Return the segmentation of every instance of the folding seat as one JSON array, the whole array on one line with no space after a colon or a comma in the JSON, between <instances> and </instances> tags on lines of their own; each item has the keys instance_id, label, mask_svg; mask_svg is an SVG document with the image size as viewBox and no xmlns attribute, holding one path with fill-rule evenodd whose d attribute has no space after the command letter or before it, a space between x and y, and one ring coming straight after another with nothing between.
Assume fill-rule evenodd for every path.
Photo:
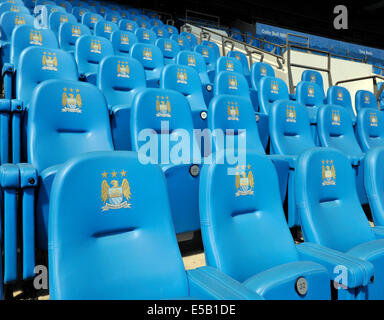
<instances>
[{"instance_id":1,"label":"folding seat","mask_svg":"<svg viewBox=\"0 0 384 320\"><path fill-rule=\"evenodd\" d=\"M28 14L29 16L30 12L29 9L26 7L22 5L16 5L12 3L4 2L2 3L0 3L0 16L5 12L9 11L19 13Z\"/></svg>"},{"instance_id":2,"label":"folding seat","mask_svg":"<svg viewBox=\"0 0 384 320\"><path fill-rule=\"evenodd\" d=\"M192 67L175 64L165 66L162 72L160 80L160 87L164 89L174 90L183 94L188 100L195 129L203 129L207 127L206 121L207 117L207 106L204 99L202 88L199 76L196 70Z\"/></svg>"},{"instance_id":3,"label":"folding seat","mask_svg":"<svg viewBox=\"0 0 384 320\"><path fill-rule=\"evenodd\" d=\"M377 100L375 96L372 92L365 90L358 90L355 95L355 108L357 115L360 110L361 110L365 108L378 109L378 104Z\"/></svg>"},{"instance_id":4,"label":"folding seat","mask_svg":"<svg viewBox=\"0 0 384 320\"><path fill-rule=\"evenodd\" d=\"M297 213L295 195L295 170L297 157L304 151L315 147L315 142L312 134L309 117L305 106L296 101L286 100L279 100L272 104L269 114L270 152L270 154L280 155L289 162L288 193L288 215L287 217L289 229L300 225L299 217Z\"/></svg>"},{"instance_id":5,"label":"folding seat","mask_svg":"<svg viewBox=\"0 0 384 320\"><path fill-rule=\"evenodd\" d=\"M142 18L138 18L137 20L136 18L136 23L138 24L139 28L148 29L149 31L152 27L151 23L147 20L143 20Z\"/></svg>"},{"instance_id":6,"label":"folding seat","mask_svg":"<svg viewBox=\"0 0 384 320\"><path fill-rule=\"evenodd\" d=\"M113 150L108 110L104 96L96 87L90 84L77 81L55 79L43 82L34 91L28 112L27 143L28 163L34 166L39 174L39 184L35 214L36 220L37 248L47 251L48 243L49 195L54 176L64 162L76 155L93 151ZM52 153L48 150L57 150Z\"/></svg>"},{"instance_id":7,"label":"folding seat","mask_svg":"<svg viewBox=\"0 0 384 320\"><path fill-rule=\"evenodd\" d=\"M331 299L330 280L336 277L334 268L339 265L343 265L351 275L362 271L358 268L365 265L372 275L371 264L347 256L317 245L307 243L296 245L286 224L280 198L277 175L273 164L266 156L254 151L249 151L241 157L245 160L234 164L229 164L223 153L218 154L212 165L204 165L201 172L200 191L200 204L201 228L207 265L217 268L224 273L243 283L246 287L268 299L285 299L292 300L315 299ZM355 281L360 286L360 278Z\"/></svg>"},{"instance_id":8,"label":"folding seat","mask_svg":"<svg viewBox=\"0 0 384 320\"><path fill-rule=\"evenodd\" d=\"M58 43L56 38L54 34L51 30L47 29L37 29L30 25L22 25L15 29L12 35L12 38L10 52L10 62L5 64L3 68L4 84L4 96L7 100L15 97L15 75L18 68L19 60L20 56L24 49L33 46L39 46L56 49L58 48Z\"/></svg>"},{"instance_id":9,"label":"folding seat","mask_svg":"<svg viewBox=\"0 0 384 320\"><path fill-rule=\"evenodd\" d=\"M119 27L114 23L103 20L98 22L97 22L94 28L94 35L96 36L103 37L109 40L110 40L111 36L112 33L119 30Z\"/></svg>"},{"instance_id":10,"label":"folding seat","mask_svg":"<svg viewBox=\"0 0 384 320\"><path fill-rule=\"evenodd\" d=\"M86 12L82 17L82 24L86 25L93 33L93 31L97 22L102 21L105 19L100 15L96 13L88 12Z\"/></svg>"},{"instance_id":11,"label":"folding seat","mask_svg":"<svg viewBox=\"0 0 384 320\"><path fill-rule=\"evenodd\" d=\"M321 94L322 94L323 102L326 103L327 101L327 99L325 95L324 88L323 79L321 73L317 71L313 70L304 70L302 73L301 77L301 81L307 81L312 83L316 83L320 88Z\"/></svg>"},{"instance_id":12,"label":"folding seat","mask_svg":"<svg viewBox=\"0 0 384 320\"><path fill-rule=\"evenodd\" d=\"M120 13L119 15L117 12L107 12L105 15L105 20L108 21L112 22L116 24L118 24L120 19L121 19Z\"/></svg>"},{"instance_id":13,"label":"folding seat","mask_svg":"<svg viewBox=\"0 0 384 320\"><path fill-rule=\"evenodd\" d=\"M357 190L361 203L367 203L366 194L364 188L364 154L357 141L354 132L352 121L349 112L345 107L336 105L325 105L318 110L317 130L320 142L322 147L331 147L339 150L345 154L350 160L353 167L356 172L356 180Z\"/></svg>"},{"instance_id":14,"label":"folding seat","mask_svg":"<svg viewBox=\"0 0 384 320\"><path fill-rule=\"evenodd\" d=\"M269 114L269 111L273 103L278 100L289 100L288 88L286 84L282 79L272 76L262 76L259 81L258 91L260 112L265 114ZM260 69L262 70L263 66L260 64ZM257 81L255 78L255 82Z\"/></svg>"},{"instance_id":15,"label":"folding seat","mask_svg":"<svg viewBox=\"0 0 384 320\"><path fill-rule=\"evenodd\" d=\"M135 21L126 19L120 19L118 27L119 25L120 30L127 31L134 33L135 31L138 27L137 23Z\"/></svg>"},{"instance_id":16,"label":"folding seat","mask_svg":"<svg viewBox=\"0 0 384 320\"><path fill-rule=\"evenodd\" d=\"M138 42L135 34L131 32L125 31L116 31L112 33L111 40L114 49L115 55L129 55L129 52L131 48L134 44Z\"/></svg>"},{"instance_id":17,"label":"folding seat","mask_svg":"<svg viewBox=\"0 0 384 320\"><path fill-rule=\"evenodd\" d=\"M76 43L75 53L75 57L78 68L79 75L80 79L91 83L96 85L97 77L97 73L100 61L105 57L110 55L114 55L114 52L112 44L110 41L103 37L94 36L88 35L80 37ZM100 21L98 24L102 22Z\"/></svg>"},{"instance_id":18,"label":"folding seat","mask_svg":"<svg viewBox=\"0 0 384 320\"><path fill-rule=\"evenodd\" d=\"M199 165L201 161L201 153L193 132L193 122L190 108L187 98L177 91L172 90L148 88L141 91L137 94L132 107L130 124L131 132L132 150L138 152L143 163L159 164L162 168L166 177L171 210L176 233L192 232L200 229L199 208L198 210Z\"/></svg>"},{"instance_id":19,"label":"folding seat","mask_svg":"<svg viewBox=\"0 0 384 320\"><path fill-rule=\"evenodd\" d=\"M86 12L90 12L89 11L88 9L84 7L80 7L74 6L72 10L72 14L76 17L77 21L81 23L82 19L82 17Z\"/></svg>"},{"instance_id":20,"label":"folding seat","mask_svg":"<svg viewBox=\"0 0 384 320\"><path fill-rule=\"evenodd\" d=\"M180 52L180 48L177 42L173 40L164 38L160 38L156 40L155 45L160 48L163 54L164 59L164 63L165 65L170 64L174 64L176 61L176 57L179 52Z\"/></svg>"},{"instance_id":21,"label":"folding seat","mask_svg":"<svg viewBox=\"0 0 384 320\"><path fill-rule=\"evenodd\" d=\"M135 32L136 37L137 35L138 40L140 43L149 44L155 44L156 39L157 41L157 37L156 35L152 30L146 29L139 27L141 28L136 29Z\"/></svg>"},{"instance_id":22,"label":"folding seat","mask_svg":"<svg viewBox=\"0 0 384 320\"><path fill-rule=\"evenodd\" d=\"M364 170L365 174L364 181L365 188L369 202L373 220L375 226L384 226L384 205L382 196L383 186L383 160L384 150L383 145L370 149L367 153L365 159L365 165Z\"/></svg>"},{"instance_id":23,"label":"folding seat","mask_svg":"<svg viewBox=\"0 0 384 320\"><path fill-rule=\"evenodd\" d=\"M163 22L159 19L155 18L153 18L149 20L150 24L154 27L156 26L157 27L164 26Z\"/></svg>"},{"instance_id":24,"label":"folding seat","mask_svg":"<svg viewBox=\"0 0 384 320\"><path fill-rule=\"evenodd\" d=\"M176 41L178 44L180 48L180 50L191 51L191 48L189 40L184 36L179 36L181 35L172 34L174 35L171 35L170 39ZM205 62L204 63L205 65Z\"/></svg>"},{"instance_id":25,"label":"folding seat","mask_svg":"<svg viewBox=\"0 0 384 320\"><path fill-rule=\"evenodd\" d=\"M21 13L9 11L4 13L0 17L0 38L1 58L2 64L9 61L10 47L10 43L12 35L12 31L19 25L34 25L34 17L28 14Z\"/></svg>"},{"instance_id":26,"label":"folding seat","mask_svg":"<svg viewBox=\"0 0 384 320\"><path fill-rule=\"evenodd\" d=\"M175 26L166 24L164 25L163 25L166 29L168 32L170 36L170 37L174 35L178 36L179 35L179 31L178 30Z\"/></svg>"},{"instance_id":27,"label":"folding seat","mask_svg":"<svg viewBox=\"0 0 384 320\"><path fill-rule=\"evenodd\" d=\"M58 32L61 25L68 22L72 23L76 23L77 21L75 17L71 14L70 13L56 12L52 12L49 16L49 28L53 31L56 36L58 36Z\"/></svg>"},{"instance_id":28,"label":"folding seat","mask_svg":"<svg viewBox=\"0 0 384 320\"><path fill-rule=\"evenodd\" d=\"M131 15L130 15L128 10L120 10L121 19L130 19Z\"/></svg>"},{"instance_id":29,"label":"folding seat","mask_svg":"<svg viewBox=\"0 0 384 320\"><path fill-rule=\"evenodd\" d=\"M97 86L102 91L106 98L111 116L111 123L112 133L115 150L131 150L130 127L130 116L133 100L137 92L141 89L146 87L145 71L140 62L133 58L121 56L110 56L105 58L100 62L97 80Z\"/></svg>"},{"instance_id":30,"label":"folding seat","mask_svg":"<svg viewBox=\"0 0 384 320\"><path fill-rule=\"evenodd\" d=\"M218 59L221 55L220 50L218 46L215 42L206 40L204 40L199 43L202 45L207 46L213 49L216 59Z\"/></svg>"},{"instance_id":31,"label":"folding seat","mask_svg":"<svg viewBox=\"0 0 384 320\"><path fill-rule=\"evenodd\" d=\"M146 76L147 87L159 87L160 79L160 75L162 70L164 66L164 60L162 52L157 46L151 44L137 43L131 47L130 52L130 56L138 60L143 66L145 70Z\"/></svg>"},{"instance_id":32,"label":"folding seat","mask_svg":"<svg viewBox=\"0 0 384 320\"><path fill-rule=\"evenodd\" d=\"M344 107L349 113L352 120L353 125L357 124L356 123L356 117L352 105L351 97L349 92L346 88L338 86L332 86L328 88L327 95L327 100L328 104L333 105L338 105Z\"/></svg>"},{"instance_id":33,"label":"folding seat","mask_svg":"<svg viewBox=\"0 0 384 320\"><path fill-rule=\"evenodd\" d=\"M59 40L60 48L70 53L74 54L75 50L76 41L82 36L85 35L91 35L91 31L90 30L86 25L79 23L71 23L67 22L69 23L65 23L60 26L58 36Z\"/></svg>"},{"instance_id":34,"label":"folding seat","mask_svg":"<svg viewBox=\"0 0 384 320\"><path fill-rule=\"evenodd\" d=\"M377 147L384 146L384 115L382 111L376 109L370 108L364 108L359 111L357 115L356 134L357 140L363 152L367 152L369 150Z\"/></svg>"},{"instance_id":35,"label":"folding seat","mask_svg":"<svg viewBox=\"0 0 384 320\"><path fill-rule=\"evenodd\" d=\"M71 2L64 0L56 0L56 4L59 6L63 7L66 11L67 13L71 13L73 8L72 7Z\"/></svg>"},{"instance_id":36,"label":"folding seat","mask_svg":"<svg viewBox=\"0 0 384 320\"><path fill-rule=\"evenodd\" d=\"M150 29L155 32L156 36L159 38L165 38L169 39L170 37L170 35L167 30L164 26L155 26Z\"/></svg>"},{"instance_id":37,"label":"folding seat","mask_svg":"<svg viewBox=\"0 0 384 320\"><path fill-rule=\"evenodd\" d=\"M43 8L45 7L47 11L47 17L49 21L50 14L54 13L55 12L67 13L65 9L66 8L60 7L62 6L52 5L47 4L43 6Z\"/></svg>"},{"instance_id":38,"label":"folding seat","mask_svg":"<svg viewBox=\"0 0 384 320\"><path fill-rule=\"evenodd\" d=\"M201 54L204 59L207 66L207 71L211 82L214 82L215 78L216 67L216 63L217 59L213 49L210 47L199 44L199 45L194 46L194 51L200 54Z\"/></svg>"},{"instance_id":39,"label":"folding seat","mask_svg":"<svg viewBox=\"0 0 384 320\"><path fill-rule=\"evenodd\" d=\"M197 44L197 39L195 35L189 32L184 32L184 31L180 33L180 36L184 36L189 40L191 47L191 49L195 49L194 48L198 43Z\"/></svg>"},{"instance_id":40,"label":"folding seat","mask_svg":"<svg viewBox=\"0 0 384 320\"><path fill-rule=\"evenodd\" d=\"M244 53L237 51L232 50L227 53L228 58L229 57L233 57L240 61L242 66L242 72L246 78L250 87L252 86L251 78L251 74L249 66L247 57Z\"/></svg>"},{"instance_id":41,"label":"folding seat","mask_svg":"<svg viewBox=\"0 0 384 320\"><path fill-rule=\"evenodd\" d=\"M190 299L229 300L262 298L241 284L214 268L205 266L194 270L185 271L172 223L166 184L162 170L158 166L142 164L134 152L94 152L70 159L57 174L52 186L49 225L49 276L50 298L54 300L101 299ZM73 184L80 186L84 192L74 192ZM77 221L76 228L70 227L73 218ZM91 263L93 272L88 268ZM76 283L76 290L72 289Z\"/></svg>"},{"instance_id":42,"label":"folding seat","mask_svg":"<svg viewBox=\"0 0 384 320\"><path fill-rule=\"evenodd\" d=\"M296 172L296 193L297 205L300 215L304 240L344 253L350 257L360 259L373 265L370 271L361 265L359 273L353 277L347 276L344 268L338 269L348 277L344 283L348 289L339 292L344 298L355 299L384 299L383 287L384 283L383 267L384 263L384 232L383 227L371 227L360 204L355 185L355 177L348 158L340 151L329 148L315 148L306 151L299 157ZM358 287L353 283L358 279L364 283Z\"/></svg>"},{"instance_id":43,"label":"folding seat","mask_svg":"<svg viewBox=\"0 0 384 320\"><path fill-rule=\"evenodd\" d=\"M235 58L227 56L223 56L218 58L216 64L216 70L217 74L223 71L226 71L238 73L242 74L242 66L240 62Z\"/></svg>"},{"instance_id":44,"label":"folding seat","mask_svg":"<svg viewBox=\"0 0 384 320\"><path fill-rule=\"evenodd\" d=\"M180 65L184 65L192 67L198 72L200 79L202 87L204 98L206 105L210 105L209 104L213 96L213 85L210 81L207 71L205 62L203 58L198 52L184 50L179 52L176 59L176 63Z\"/></svg>"}]
</instances>

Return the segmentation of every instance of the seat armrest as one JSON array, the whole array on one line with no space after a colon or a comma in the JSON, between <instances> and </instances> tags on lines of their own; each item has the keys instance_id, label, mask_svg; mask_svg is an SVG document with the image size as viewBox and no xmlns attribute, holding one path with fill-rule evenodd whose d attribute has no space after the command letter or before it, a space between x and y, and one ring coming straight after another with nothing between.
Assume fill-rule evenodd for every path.
<instances>
[{"instance_id":1,"label":"seat armrest","mask_svg":"<svg viewBox=\"0 0 384 320\"><path fill-rule=\"evenodd\" d=\"M354 257L341 252L312 243L303 243L296 246L301 259L318 263L324 266L328 271L332 280L337 280L338 272L336 267L345 267L348 274L348 281L347 288L355 288L361 286L366 286L369 284L374 273L374 267L372 263Z\"/></svg>"},{"instance_id":2,"label":"seat armrest","mask_svg":"<svg viewBox=\"0 0 384 320\"><path fill-rule=\"evenodd\" d=\"M221 300L263 300L263 298L243 285L239 282L212 267L206 266L196 269L187 271L187 275L189 287L190 295L203 299L214 300L218 299Z\"/></svg>"},{"instance_id":3,"label":"seat armrest","mask_svg":"<svg viewBox=\"0 0 384 320\"><path fill-rule=\"evenodd\" d=\"M384 226L375 226L377 227L373 227L373 230L375 234L377 239L380 240L380 239L384 239Z\"/></svg>"},{"instance_id":4,"label":"seat armrest","mask_svg":"<svg viewBox=\"0 0 384 320\"><path fill-rule=\"evenodd\" d=\"M5 74L13 74L15 70L14 69L14 65L10 63L4 63L2 70L2 76L4 77Z\"/></svg>"}]
</instances>

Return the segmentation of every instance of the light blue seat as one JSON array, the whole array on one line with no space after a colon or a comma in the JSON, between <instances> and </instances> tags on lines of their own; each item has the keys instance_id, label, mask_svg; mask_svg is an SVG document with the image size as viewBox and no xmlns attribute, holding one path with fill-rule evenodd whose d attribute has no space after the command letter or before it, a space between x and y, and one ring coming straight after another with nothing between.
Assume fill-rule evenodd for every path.
<instances>
[{"instance_id":1,"label":"light blue seat","mask_svg":"<svg viewBox=\"0 0 384 320\"><path fill-rule=\"evenodd\" d=\"M118 27L119 25L120 30L127 31L134 33L137 28L139 28L136 22L132 20L126 19L120 19Z\"/></svg>"},{"instance_id":2,"label":"light blue seat","mask_svg":"<svg viewBox=\"0 0 384 320\"><path fill-rule=\"evenodd\" d=\"M93 32L96 24L97 22L102 21L105 19L100 15L96 13L90 12L86 12L82 17L82 19L81 23L85 25Z\"/></svg>"},{"instance_id":3,"label":"light blue seat","mask_svg":"<svg viewBox=\"0 0 384 320\"><path fill-rule=\"evenodd\" d=\"M364 108L359 111L357 115L357 119L356 132L357 140L363 152L366 152L371 149L377 147L384 146L384 115L382 111L376 109L370 108Z\"/></svg>"},{"instance_id":4,"label":"light blue seat","mask_svg":"<svg viewBox=\"0 0 384 320\"><path fill-rule=\"evenodd\" d=\"M323 79L321 73L317 71L313 70L304 70L302 73L301 77L301 81L305 81L313 83L316 83L320 88L321 93L323 101L323 103L326 103L327 101L326 95L325 95Z\"/></svg>"},{"instance_id":5,"label":"light blue seat","mask_svg":"<svg viewBox=\"0 0 384 320\"><path fill-rule=\"evenodd\" d=\"M82 21L82 16L87 12L89 12L89 9L85 7L81 7L75 6L72 9L72 14L76 17L77 21L81 23Z\"/></svg>"},{"instance_id":6,"label":"light blue seat","mask_svg":"<svg viewBox=\"0 0 384 320\"><path fill-rule=\"evenodd\" d=\"M166 177L171 210L176 233L196 231L200 229L200 224L198 204L199 194L199 165L201 161L201 152L197 145L197 141L193 133L193 122L190 108L187 98L175 90L149 88L140 91L136 96L132 106L130 127L131 131L132 150L140 153L140 159L145 163L159 164L162 168Z\"/></svg>"},{"instance_id":7,"label":"light blue seat","mask_svg":"<svg viewBox=\"0 0 384 320\"><path fill-rule=\"evenodd\" d=\"M179 46L181 51L191 51L191 46L189 40L184 36L183 36L176 34L172 34L170 37L170 39L175 41L177 42Z\"/></svg>"},{"instance_id":8,"label":"light blue seat","mask_svg":"<svg viewBox=\"0 0 384 320\"><path fill-rule=\"evenodd\" d=\"M75 57L78 68L79 75L80 79L91 83L96 85L98 67L100 62L103 58L114 54L112 43L104 37L93 36L89 35L84 35L79 38L76 43L75 53Z\"/></svg>"},{"instance_id":9,"label":"light blue seat","mask_svg":"<svg viewBox=\"0 0 384 320\"><path fill-rule=\"evenodd\" d=\"M168 32L170 36L175 35L179 35L179 31L178 30L175 26L171 25L170 25L164 24L166 25L163 25L166 29Z\"/></svg>"},{"instance_id":10,"label":"light blue seat","mask_svg":"<svg viewBox=\"0 0 384 320\"><path fill-rule=\"evenodd\" d=\"M137 59L143 66L145 70L146 75L147 87L159 87L160 83L160 76L164 66L164 60L162 52L157 46L149 44L140 43L136 43L131 47L130 54L131 57Z\"/></svg>"},{"instance_id":11,"label":"light blue seat","mask_svg":"<svg viewBox=\"0 0 384 320\"><path fill-rule=\"evenodd\" d=\"M213 49L215 57L215 59L218 59L221 55L220 50L217 44L213 41L208 40L204 40L200 42L201 45L206 46L207 46Z\"/></svg>"},{"instance_id":12,"label":"light blue seat","mask_svg":"<svg viewBox=\"0 0 384 320\"><path fill-rule=\"evenodd\" d=\"M170 212L166 182L162 171L158 166L142 164L134 152L94 152L74 158L66 163L57 175L52 186L49 227L49 270L50 298L54 300L101 299L137 299L224 299L228 300L247 299L262 299L259 295L255 294L236 281L214 268L206 267L185 271L182 258L178 247ZM114 186L122 185L121 199L112 195ZM77 185L83 192L77 192L73 185ZM77 226L73 227L74 218Z\"/></svg>"},{"instance_id":13,"label":"light blue seat","mask_svg":"<svg viewBox=\"0 0 384 320\"><path fill-rule=\"evenodd\" d=\"M137 36L138 40L138 42L146 44L155 44L157 37L155 33L151 30L140 27L139 28L135 30L135 35Z\"/></svg>"},{"instance_id":14,"label":"light blue seat","mask_svg":"<svg viewBox=\"0 0 384 320\"><path fill-rule=\"evenodd\" d=\"M103 37L109 40L110 40L112 33L119 30L119 28L117 24L115 23L103 20L97 22L94 28L94 35L97 36Z\"/></svg>"},{"instance_id":15,"label":"light blue seat","mask_svg":"<svg viewBox=\"0 0 384 320\"><path fill-rule=\"evenodd\" d=\"M247 57L244 53L237 51L232 50L227 53L228 58L229 57L232 57L237 59L241 63L242 67L242 71L247 80L250 87L252 86L251 77L251 72L249 66Z\"/></svg>"},{"instance_id":16,"label":"light blue seat","mask_svg":"<svg viewBox=\"0 0 384 320\"><path fill-rule=\"evenodd\" d=\"M206 64L208 75L211 82L215 82L216 70L216 62L217 60L216 55L213 48L200 44L194 46L194 51L202 55L203 58Z\"/></svg>"},{"instance_id":17,"label":"light blue seat","mask_svg":"<svg viewBox=\"0 0 384 320\"><path fill-rule=\"evenodd\" d=\"M100 62L97 80L97 86L103 93L107 101L111 116L111 126L113 139L115 150L131 150L130 127L130 117L134 96L141 89L146 88L145 72L143 66L135 59L124 56L110 56L105 58Z\"/></svg>"},{"instance_id":18,"label":"light blue seat","mask_svg":"<svg viewBox=\"0 0 384 320\"><path fill-rule=\"evenodd\" d=\"M30 12L29 9L23 5L18 5L11 3L7 2L4 2L0 3L0 16L5 12L9 11L19 13L28 14L29 16Z\"/></svg>"},{"instance_id":19,"label":"light blue seat","mask_svg":"<svg viewBox=\"0 0 384 320\"><path fill-rule=\"evenodd\" d=\"M352 105L351 97L349 92L346 88L338 86L332 86L328 88L327 95L327 103L331 105L336 105L344 107L349 113L352 120L353 126L355 126L356 122L356 117Z\"/></svg>"},{"instance_id":20,"label":"light blue seat","mask_svg":"<svg viewBox=\"0 0 384 320\"><path fill-rule=\"evenodd\" d=\"M136 37L134 33L128 31L124 31L118 30L120 31L114 31L111 36L111 41L114 49L115 55L129 55L130 49L134 44L138 42Z\"/></svg>"},{"instance_id":21,"label":"light blue seat","mask_svg":"<svg viewBox=\"0 0 384 320\"><path fill-rule=\"evenodd\" d=\"M378 104L377 100L375 96L372 92L365 90L358 90L355 95L355 109L357 114L360 110L365 108L378 109Z\"/></svg>"},{"instance_id":22,"label":"light blue seat","mask_svg":"<svg viewBox=\"0 0 384 320\"><path fill-rule=\"evenodd\" d=\"M120 14L115 11L110 11L105 14L105 20L108 21L112 22L116 24L118 24L120 19L121 19L121 18Z\"/></svg>"},{"instance_id":23,"label":"light blue seat","mask_svg":"<svg viewBox=\"0 0 384 320\"><path fill-rule=\"evenodd\" d=\"M90 30L86 25L79 23L69 23L69 22L61 25L59 29L58 36L60 47L62 49L70 53L74 54L75 50L75 47L77 39L84 35L91 35L91 31Z\"/></svg>"},{"instance_id":24,"label":"light blue seat","mask_svg":"<svg viewBox=\"0 0 384 320\"><path fill-rule=\"evenodd\" d=\"M156 40L155 45L160 48L163 54L164 60L164 64L166 65L168 64L172 64L176 63L176 57L179 52L180 52L180 48L177 42L173 40L166 38L160 38Z\"/></svg>"},{"instance_id":25,"label":"light blue seat","mask_svg":"<svg viewBox=\"0 0 384 320\"><path fill-rule=\"evenodd\" d=\"M183 31L184 32L180 32L180 36L185 36L188 40L190 43L190 44L192 51L197 44L197 39L195 35L191 33Z\"/></svg>"},{"instance_id":26,"label":"light blue seat","mask_svg":"<svg viewBox=\"0 0 384 320\"><path fill-rule=\"evenodd\" d=\"M383 287L384 275L383 271L384 261L384 229L379 227L371 227L362 209L355 186L355 176L348 158L340 151L330 148L315 148L306 151L299 157L296 169L296 192L297 206L299 210L304 240L344 253L352 258L363 260L373 265L370 271L361 264L359 276L344 278L344 284L348 289L337 293L348 299L384 299ZM360 284L351 284L356 279L362 279Z\"/></svg>"}]
</instances>

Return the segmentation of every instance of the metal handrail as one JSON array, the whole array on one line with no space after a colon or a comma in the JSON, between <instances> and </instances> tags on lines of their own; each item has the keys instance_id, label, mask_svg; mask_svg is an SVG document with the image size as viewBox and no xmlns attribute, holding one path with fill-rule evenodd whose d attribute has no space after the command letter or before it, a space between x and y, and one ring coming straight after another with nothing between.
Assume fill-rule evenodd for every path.
<instances>
[{"instance_id":1,"label":"metal handrail","mask_svg":"<svg viewBox=\"0 0 384 320\"><path fill-rule=\"evenodd\" d=\"M375 95L378 103L379 103L380 96L382 93L384 89L384 85L382 85L378 92L377 89L377 78L383 80L384 80L384 76L378 75L374 75L370 76L367 76L354 78L343 80L336 82L336 85L340 85L339 84L352 82L361 81L372 79L373 80L374 92Z\"/></svg>"},{"instance_id":2,"label":"metal handrail","mask_svg":"<svg viewBox=\"0 0 384 320\"><path fill-rule=\"evenodd\" d=\"M297 34L289 33L287 33L286 36L286 46L288 46L289 42L289 36L293 36L298 38L302 38L306 40L308 49L309 47L309 37ZM303 43L292 41L290 43L301 45Z\"/></svg>"}]
</instances>

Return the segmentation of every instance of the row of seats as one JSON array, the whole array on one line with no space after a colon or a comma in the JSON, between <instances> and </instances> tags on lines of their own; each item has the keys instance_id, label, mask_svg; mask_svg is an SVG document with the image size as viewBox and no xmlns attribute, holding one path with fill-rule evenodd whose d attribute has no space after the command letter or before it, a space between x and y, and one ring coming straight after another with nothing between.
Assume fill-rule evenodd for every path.
<instances>
[{"instance_id":1,"label":"row of seats","mask_svg":"<svg viewBox=\"0 0 384 320\"><path fill-rule=\"evenodd\" d=\"M333 111L338 109L345 133L341 131L328 133L332 137L351 138L348 119L350 115L344 108L331 105L318 108L315 125L308 131L309 124L307 108L299 102L290 100L284 81L266 74L271 67L264 63L253 64L249 81L243 74L243 67L236 57L220 57L215 63L213 98L207 103L203 96L204 87L194 65L199 58L197 51L180 51L175 60L159 70L159 88L149 88L143 59L153 56L145 53L150 44L137 43L130 50L129 56L114 56L113 50L101 59L94 58L102 49L91 41L97 36L85 35L78 39L75 46L75 60L71 54L58 49L36 46L21 50L14 78L5 80L5 86L14 84L16 94L2 101L4 108L9 111L8 117L2 117L2 140L11 127L12 148L1 146L4 152L13 151L13 159L25 159L29 164L6 164L1 167L1 183L4 194L5 221L4 238L4 281L8 283L17 279L17 192L22 193L23 224L22 228L23 278L33 277L35 234L38 249L49 250L52 294L53 298L109 297L140 298L167 298L192 294L186 289L148 295L144 289L153 283L153 279L135 291L131 289L123 296L119 290L107 297L103 288L113 288L118 284L111 279L92 291L86 284L99 274L85 275L80 271L74 280L84 279L82 290L75 292L66 274L86 269L87 255L80 252L74 253L67 245L83 239L92 246L93 241L106 244L105 251L113 255L106 259L96 249L89 257L102 269L116 267L120 256L109 244L109 239L124 240L127 234L139 235L138 241L144 240L144 249L131 253L143 262L142 252L161 252L166 255L175 247L175 233L202 229L207 258L211 242L206 242L203 225L212 218L203 219L202 201L209 192L202 187L205 167L201 165L201 155L219 154L228 149L235 149L241 154L242 139L247 138L246 151L255 152L255 162L244 167L235 176L221 177L215 190L223 191L223 198L218 198L217 205L222 206L224 199L265 199L261 193L261 182L275 175L274 190L265 191L279 201L275 204L281 206L287 191L290 196L295 188L299 154L277 153L273 144L273 135L283 131L282 141L291 144L302 138L313 141L309 148L317 145L313 133L322 130L321 114L324 113L324 130L332 131ZM268 298L312 298L325 299L330 297L329 279L335 277L320 265L304 263L293 252L297 249L292 249L292 255L275 263L253 266L253 274L245 270L232 273L233 261L221 271L244 284L241 298L251 294L246 288ZM213 138L211 147L198 142L196 150L194 128L222 129L226 136L237 137L232 147ZM380 277L375 281L372 293L368 294L372 279L357 282L339 298L379 297ZM69 160L80 154L95 151L107 151L93 164L82 164L65 185L72 185L71 193L59 182L80 160ZM178 137L186 138L190 157L180 158L177 152L178 163L163 161L163 139L169 139L169 157L174 160L171 150L178 147ZM148 249L151 243L141 237L141 230L149 222L150 230L155 229L148 237L167 234L172 243L167 250ZM80 66L78 56L81 51L88 53L88 64L96 64L94 85L78 81ZM137 207L137 216L146 218L129 220L94 218L94 212L123 211ZM76 232L73 228L73 218L62 216L67 209L77 215L80 210L88 212L95 223L89 223L85 215ZM158 201L165 204L164 217L168 225L158 224L148 213ZM232 220L246 218L250 207L247 201L239 201L245 206L230 212ZM356 177L370 178L361 174L360 158L349 157ZM303 276L306 285L317 289L296 292L293 284ZM257 167L268 167L271 160L274 165L262 179L255 181ZM284 129L272 129L274 120L273 111L279 105L282 111L276 111L278 116L285 115L279 122ZM142 160L151 163L160 163L167 184L157 179L159 168L150 164L143 166ZM133 206L135 188L130 187L132 179L142 187L135 189L144 197ZM334 178L331 167L324 164L324 176L331 187ZM288 228L282 214L278 224L283 227L270 234L286 234ZM149 273L139 273L137 282L127 282L127 286L137 287ZM156 195L147 188L152 182L154 190L161 190L162 195L150 202L146 199ZM89 193L90 197L99 199L88 207L84 199L92 189L99 191ZM272 155L265 157L265 148L270 135ZM216 267L211 275L223 267L211 257L209 265ZM178 266L180 282L191 281ZM229 177L233 178L234 184L227 190L222 186ZM99 172L81 178L74 178L86 172L85 168ZM292 211L297 225L301 225L300 212ZM373 267L367 263L365 275L373 275ZM135 46L142 48L137 59L132 54ZM135 150L138 155L120 153L116 150ZM176 254L164 270L181 259ZM284 236L280 247L294 242ZM94 227L94 231L85 234L82 226ZM130 170L115 163L122 163L133 163ZM296 208L297 199L293 196L288 202ZM266 260L272 259L273 250L267 250ZM149 271L138 264L134 271ZM227 194L235 187L237 192L231 197ZM112 158L110 167L100 168ZM87 43L84 50L78 48L82 42ZM183 66L178 60L182 57L187 61ZM102 202L99 208L94 207L100 202L100 185ZM221 231L219 235L228 238L228 233ZM13 36L25 26L14 29ZM287 131L284 127L285 122L292 126ZM214 181L208 174L207 185ZM35 208L34 191L38 188ZM364 262L348 259L358 265ZM267 247L277 244L269 240ZM132 242L132 250L140 246ZM75 161L66 167L66 160ZM162 282L158 287L159 293L164 286ZM218 224L220 230L225 230L225 226ZM381 114L376 108L369 111ZM86 72L81 80L88 80ZM274 282L283 279L280 286ZM315 252L327 251L323 247ZM296 262L289 266L283 265L289 262ZM282 269L272 269L282 264ZM55 198L59 193L64 199ZM79 157L88 161L85 155ZM71 224L72 232L67 229Z\"/></svg>"}]
</instances>

